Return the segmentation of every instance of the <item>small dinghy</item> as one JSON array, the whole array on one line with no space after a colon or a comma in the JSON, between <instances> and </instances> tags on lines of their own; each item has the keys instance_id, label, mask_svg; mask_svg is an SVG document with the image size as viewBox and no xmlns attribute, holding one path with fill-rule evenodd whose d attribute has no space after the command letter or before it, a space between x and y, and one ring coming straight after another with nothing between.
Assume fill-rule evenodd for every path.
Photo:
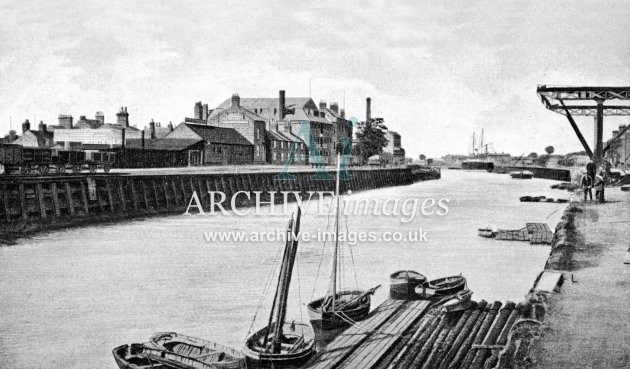
<instances>
[{"instance_id":1,"label":"small dinghy","mask_svg":"<svg viewBox=\"0 0 630 369\"><path fill-rule=\"evenodd\" d=\"M459 292L453 297L448 300L442 304L442 309L441 309L443 313L451 313L465 310L469 308L472 304L471 298L473 293L470 289L466 289Z\"/></svg>"},{"instance_id":2,"label":"small dinghy","mask_svg":"<svg viewBox=\"0 0 630 369\"><path fill-rule=\"evenodd\" d=\"M533 177L533 173L529 171L525 170L521 171L516 171L510 172L510 174L511 178L516 179L532 179Z\"/></svg>"},{"instance_id":3,"label":"small dinghy","mask_svg":"<svg viewBox=\"0 0 630 369\"><path fill-rule=\"evenodd\" d=\"M496 236L496 231L490 228L479 228L478 231L478 236L486 238L492 238Z\"/></svg>"},{"instance_id":4,"label":"small dinghy","mask_svg":"<svg viewBox=\"0 0 630 369\"><path fill-rule=\"evenodd\" d=\"M125 344L117 347L112 350L112 353L117 364L120 369L170 369L167 366L157 361L152 360L147 357L144 351L144 345L139 343L134 343L130 345Z\"/></svg>"},{"instance_id":5,"label":"small dinghy","mask_svg":"<svg viewBox=\"0 0 630 369\"><path fill-rule=\"evenodd\" d=\"M146 347L175 354L175 356L170 355L164 360L156 358L158 361L181 368L191 368L195 367L184 362L180 363L180 358L187 359L208 364L217 369L240 369L245 368L245 357L240 351L209 341L199 338L184 335L173 332L160 332L153 335Z\"/></svg>"},{"instance_id":6,"label":"small dinghy","mask_svg":"<svg viewBox=\"0 0 630 369\"><path fill-rule=\"evenodd\" d=\"M421 286L428 281L425 276L415 271L406 270L404 271L398 271L390 275L390 298L400 300L409 300L420 299L422 296L416 293L416 287Z\"/></svg>"},{"instance_id":7,"label":"small dinghy","mask_svg":"<svg viewBox=\"0 0 630 369\"><path fill-rule=\"evenodd\" d=\"M428 283L428 288L434 291L434 295L440 296L455 294L466 289L466 278L461 275L451 276L437 279L433 280Z\"/></svg>"}]
</instances>

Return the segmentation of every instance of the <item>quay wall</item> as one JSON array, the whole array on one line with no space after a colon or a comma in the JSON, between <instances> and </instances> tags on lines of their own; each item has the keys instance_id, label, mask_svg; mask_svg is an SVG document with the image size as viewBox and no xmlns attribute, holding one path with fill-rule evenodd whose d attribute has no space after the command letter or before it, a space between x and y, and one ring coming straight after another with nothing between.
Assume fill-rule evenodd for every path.
<instances>
[{"instance_id":1,"label":"quay wall","mask_svg":"<svg viewBox=\"0 0 630 369\"><path fill-rule=\"evenodd\" d=\"M210 201L209 191L223 192L227 197L223 204L227 210L233 194L239 191L262 191L261 201L270 201L269 191L298 191L303 197L309 191L334 191L335 182L334 174L330 174L331 178L323 180L315 179L316 171L291 172L293 179L281 180L276 177L280 172L225 173L215 174L118 175L114 174L41 176L42 177L14 176L0 177L0 242L14 239L37 231L63 228L98 222L135 218L161 214L183 213L187 208L195 190L203 209L209 209ZM341 191L366 190L392 186L408 185L418 181L440 178L439 170L414 170L407 168L389 169L348 169L349 179L340 181ZM255 197L251 193L251 201L240 195L237 207L253 206ZM276 194L274 201L283 201L282 194Z\"/></svg>"},{"instance_id":2,"label":"quay wall","mask_svg":"<svg viewBox=\"0 0 630 369\"><path fill-rule=\"evenodd\" d=\"M508 173L512 171L519 171L526 170L532 172L535 178L539 178L555 180L569 182L572 180L572 174L570 169L557 168L541 167L517 166L508 166L496 165L494 171L496 173Z\"/></svg>"}]
</instances>

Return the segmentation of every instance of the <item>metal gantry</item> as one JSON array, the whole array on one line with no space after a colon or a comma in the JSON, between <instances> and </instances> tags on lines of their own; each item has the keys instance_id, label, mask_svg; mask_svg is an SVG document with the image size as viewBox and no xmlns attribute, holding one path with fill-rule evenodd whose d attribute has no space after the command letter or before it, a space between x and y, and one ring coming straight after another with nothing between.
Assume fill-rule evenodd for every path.
<instances>
[{"instance_id":1,"label":"metal gantry","mask_svg":"<svg viewBox=\"0 0 630 369\"><path fill-rule=\"evenodd\" d=\"M552 111L566 116L585 150L594 162L599 164L604 154L610 146L603 147L603 116L630 116L630 87L586 87L554 86L538 85L537 92L546 108ZM573 117L574 115L594 117L594 153L591 149L581 133ZM615 100L615 104L605 104L605 101Z\"/></svg>"}]
</instances>

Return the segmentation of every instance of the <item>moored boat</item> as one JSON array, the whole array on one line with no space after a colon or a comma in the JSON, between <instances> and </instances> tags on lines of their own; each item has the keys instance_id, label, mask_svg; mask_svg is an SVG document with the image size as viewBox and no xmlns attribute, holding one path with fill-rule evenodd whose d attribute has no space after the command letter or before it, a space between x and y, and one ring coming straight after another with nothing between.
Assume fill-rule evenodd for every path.
<instances>
[{"instance_id":1,"label":"moored boat","mask_svg":"<svg viewBox=\"0 0 630 369\"><path fill-rule=\"evenodd\" d=\"M337 156L337 164L335 198L335 236L332 250L331 267L331 273L329 281L329 286L325 296L315 299L308 304L308 312L311 324L315 329L319 340L327 335L321 331L332 331L340 329L353 324L357 321L365 319L368 315L370 310L371 298L378 286L368 290L350 289L344 289L340 287L341 278L338 272L340 268L338 255L340 247L339 239L340 217L340 193L339 188L341 155L338 151Z\"/></svg>"},{"instance_id":2,"label":"moored boat","mask_svg":"<svg viewBox=\"0 0 630 369\"><path fill-rule=\"evenodd\" d=\"M466 289L466 279L461 275L456 275L437 279L433 280L428 283L428 288L434 292L434 296L446 295L450 295L462 291Z\"/></svg>"},{"instance_id":3,"label":"moored boat","mask_svg":"<svg viewBox=\"0 0 630 369\"><path fill-rule=\"evenodd\" d=\"M533 177L533 173L530 171L524 170L520 170L522 171L514 171L510 172L510 174L511 178L516 179L532 179Z\"/></svg>"},{"instance_id":4,"label":"moored boat","mask_svg":"<svg viewBox=\"0 0 630 369\"><path fill-rule=\"evenodd\" d=\"M496 231L490 228L478 228L478 236L488 238L492 238L496 236Z\"/></svg>"},{"instance_id":5,"label":"moored boat","mask_svg":"<svg viewBox=\"0 0 630 369\"><path fill-rule=\"evenodd\" d=\"M194 367L192 366L187 366L186 362L178 359L181 357L209 364L218 369L241 369L245 368L245 357L240 351L203 339L184 335L173 332L160 332L151 336L149 342L146 346L151 348L166 351L177 355L172 357L165 363L169 364L182 362L177 366L185 369Z\"/></svg>"},{"instance_id":6,"label":"moored boat","mask_svg":"<svg viewBox=\"0 0 630 369\"><path fill-rule=\"evenodd\" d=\"M246 339L243 350L248 368L296 368L302 366L315 352L315 343L312 328L306 324L292 322L289 325L286 321L287 301L292 273L297 251L298 239L295 235L299 234L301 210L298 208L297 216L295 222L291 219L287 231L287 237L275 295L267 326L255 332Z\"/></svg>"},{"instance_id":7,"label":"moored boat","mask_svg":"<svg viewBox=\"0 0 630 369\"><path fill-rule=\"evenodd\" d=\"M167 366L157 361L152 360L147 357L144 352L144 345L139 343L132 343L131 345L125 344L117 347L112 350L112 353L117 364L120 369L170 369Z\"/></svg>"},{"instance_id":8,"label":"moored boat","mask_svg":"<svg viewBox=\"0 0 630 369\"><path fill-rule=\"evenodd\" d=\"M416 288L428 282L427 277L415 271L405 270L403 271L398 271L390 275L390 299L411 300L421 299L423 297L415 292Z\"/></svg>"},{"instance_id":9,"label":"moored boat","mask_svg":"<svg viewBox=\"0 0 630 369\"><path fill-rule=\"evenodd\" d=\"M467 288L459 292L452 297L443 302L441 311L445 313L451 313L466 310L473 304L471 299L473 292Z\"/></svg>"}]
</instances>

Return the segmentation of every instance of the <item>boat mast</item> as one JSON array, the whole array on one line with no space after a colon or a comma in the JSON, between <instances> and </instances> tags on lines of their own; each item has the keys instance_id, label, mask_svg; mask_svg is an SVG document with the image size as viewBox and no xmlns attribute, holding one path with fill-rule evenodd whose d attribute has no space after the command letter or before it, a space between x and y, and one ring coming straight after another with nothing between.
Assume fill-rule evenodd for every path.
<instances>
[{"instance_id":1,"label":"boat mast","mask_svg":"<svg viewBox=\"0 0 630 369\"><path fill-rule=\"evenodd\" d=\"M298 243L298 237L301 213L301 209L298 208L297 216L292 228L289 228L284 257L280 275L280 285L278 299L278 307L276 313L276 324L274 328L274 333L272 343L272 353L280 353L281 349L282 331L286 316L288 295L294 263L296 255Z\"/></svg>"},{"instance_id":2,"label":"boat mast","mask_svg":"<svg viewBox=\"0 0 630 369\"><path fill-rule=\"evenodd\" d=\"M332 270L330 284L330 288L329 288L332 298L331 310L334 310L335 302L336 298L337 280L338 259L339 237L339 219L340 197L340 167L341 155L338 151L337 160L336 182L335 193L336 206L335 213L335 236L333 253L332 264Z\"/></svg>"}]
</instances>

